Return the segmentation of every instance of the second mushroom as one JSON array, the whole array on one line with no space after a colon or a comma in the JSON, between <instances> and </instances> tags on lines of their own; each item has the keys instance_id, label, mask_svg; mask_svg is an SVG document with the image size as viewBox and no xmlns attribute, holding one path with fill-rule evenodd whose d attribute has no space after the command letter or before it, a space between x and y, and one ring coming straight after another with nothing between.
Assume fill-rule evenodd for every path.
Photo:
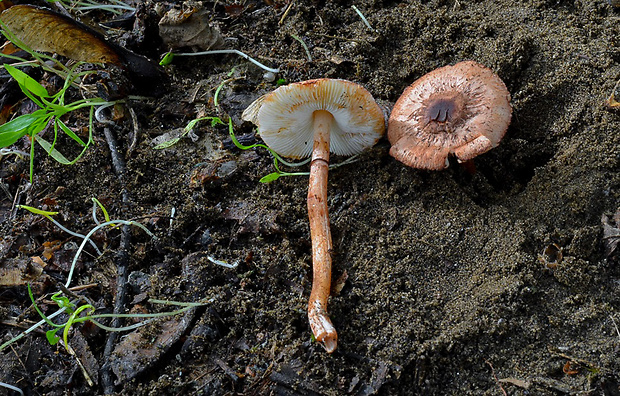
<instances>
[{"instance_id":1,"label":"second mushroom","mask_svg":"<svg viewBox=\"0 0 620 396\"><path fill-rule=\"evenodd\" d=\"M375 144L385 133L385 121L383 112L366 89L352 82L334 79L316 79L284 86L259 98L244 111L242 118L257 125L259 135L270 148L281 156L299 159L311 156L311 162L307 203L312 243L313 281L308 307L309 322L316 340L322 343L327 352L332 353L337 347L337 333L326 310L331 288L332 244L327 202L327 184L330 152L344 156L354 155Z\"/></svg>"},{"instance_id":2,"label":"second mushroom","mask_svg":"<svg viewBox=\"0 0 620 396\"><path fill-rule=\"evenodd\" d=\"M502 80L487 67L472 61L464 61L451 66L444 66L421 77L408 87L394 105L389 119L388 138L391 144L390 155L410 167L433 170L445 169L449 164L448 156L453 155L461 162L467 161L497 146L507 130L511 117L510 94Z\"/></svg>"}]
</instances>

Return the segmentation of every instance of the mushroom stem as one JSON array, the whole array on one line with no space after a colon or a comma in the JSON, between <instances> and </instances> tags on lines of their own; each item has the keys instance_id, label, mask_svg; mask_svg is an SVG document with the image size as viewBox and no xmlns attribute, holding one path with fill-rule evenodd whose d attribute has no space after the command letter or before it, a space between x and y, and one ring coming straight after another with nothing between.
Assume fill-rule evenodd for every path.
<instances>
[{"instance_id":1,"label":"mushroom stem","mask_svg":"<svg viewBox=\"0 0 620 396\"><path fill-rule=\"evenodd\" d=\"M332 353L336 349L337 341L337 333L326 311L327 303L331 288L331 261L332 243L327 203L327 188L330 139L330 127L333 121L333 116L329 112L322 110L314 111L314 139L307 200L312 246L313 272L313 282L308 307L308 314L310 326L317 341L321 342L328 353Z\"/></svg>"}]
</instances>

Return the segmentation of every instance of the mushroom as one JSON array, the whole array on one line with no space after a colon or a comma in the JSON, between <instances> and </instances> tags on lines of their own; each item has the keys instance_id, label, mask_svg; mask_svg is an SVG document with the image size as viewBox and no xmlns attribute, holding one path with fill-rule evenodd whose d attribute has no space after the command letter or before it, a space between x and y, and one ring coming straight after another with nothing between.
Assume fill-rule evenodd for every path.
<instances>
[{"instance_id":1,"label":"mushroom","mask_svg":"<svg viewBox=\"0 0 620 396\"><path fill-rule=\"evenodd\" d=\"M313 282L308 307L309 322L316 340L322 343L328 353L332 353L337 347L337 333L330 319L326 309L331 287L331 260L332 244L327 203L327 181L330 151L337 155L350 156L374 145L385 133L385 119L382 111L368 91L359 85L348 81L322 78L283 86L259 98L243 112L242 118L257 125L259 135L268 146L281 156L298 159L312 156L307 201L312 244Z\"/></svg>"},{"instance_id":2,"label":"mushroom","mask_svg":"<svg viewBox=\"0 0 620 396\"><path fill-rule=\"evenodd\" d=\"M388 138L391 144L390 155L407 165L416 168L439 170L449 166L448 155L455 155L460 162L467 161L497 146L507 130L511 117L510 95L503 81L489 69L473 61L464 61L451 66L446 66L435 70L423 76L408 87L394 105L388 124Z\"/></svg>"}]
</instances>

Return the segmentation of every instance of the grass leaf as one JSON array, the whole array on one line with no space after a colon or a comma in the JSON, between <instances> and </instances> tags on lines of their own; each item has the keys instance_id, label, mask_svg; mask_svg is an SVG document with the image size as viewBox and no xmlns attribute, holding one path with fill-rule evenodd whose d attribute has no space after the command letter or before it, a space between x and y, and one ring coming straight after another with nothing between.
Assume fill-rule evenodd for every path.
<instances>
[{"instance_id":1,"label":"grass leaf","mask_svg":"<svg viewBox=\"0 0 620 396\"><path fill-rule=\"evenodd\" d=\"M185 134L184 134L180 137L177 137L172 139L161 143L155 146L154 147L155 150L159 150L168 148L176 144Z\"/></svg>"},{"instance_id":2,"label":"grass leaf","mask_svg":"<svg viewBox=\"0 0 620 396\"><path fill-rule=\"evenodd\" d=\"M67 158L52 146L49 142L44 139L40 137L36 137L36 140L43 149L53 158L58 162L66 165L70 165L74 162L67 159Z\"/></svg>"},{"instance_id":3,"label":"grass leaf","mask_svg":"<svg viewBox=\"0 0 620 396\"><path fill-rule=\"evenodd\" d=\"M17 82L23 90L24 88L29 91L40 97L49 97L48 91L42 85L27 74L16 68L7 64L3 66L9 73Z\"/></svg>"},{"instance_id":4,"label":"grass leaf","mask_svg":"<svg viewBox=\"0 0 620 396\"><path fill-rule=\"evenodd\" d=\"M20 138L28 133L30 128L39 117L34 114L24 114L0 126L0 147L7 147L15 143Z\"/></svg>"},{"instance_id":5,"label":"grass leaf","mask_svg":"<svg viewBox=\"0 0 620 396\"><path fill-rule=\"evenodd\" d=\"M64 133L65 133L70 137L77 142L82 146L86 146L86 142L85 144L82 139L77 136L71 129L67 127L65 123L59 119L57 119L57 123L60 127Z\"/></svg>"},{"instance_id":6,"label":"grass leaf","mask_svg":"<svg viewBox=\"0 0 620 396\"><path fill-rule=\"evenodd\" d=\"M169 53L166 53L160 62L159 65L164 66L169 65L172 61L174 57L174 54L171 52L167 52Z\"/></svg>"},{"instance_id":7,"label":"grass leaf","mask_svg":"<svg viewBox=\"0 0 620 396\"><path fill-rule=\"evenodd\" d=\"M52 216L58 214L59 212L46 211L29 206L25 205L18 205L17 207L20 209L24 209L29 211L34 214L45 216Z\"/></svg>"},{"instance_id":8,"label":"grass leaf","mask_svg":"<svg viewBox=\"0 0 620 396\"><path fill-rule=\"evenodd\" d=\"M274 181L278 179L281 175L281 173L275 172L273 172L262 177L259 181L262 183L269 183Z\"/></svg>"},{"instance_id":9,"label":"grass leaf","mask_svg":"<svg viewBox=\"0 0 620 396\"><path fill-rule=\"evenodd\" d=\"M55 345L60 341L60 337L55 334L60 330L60 328L56 328L54 329L48 330L46 333L46 337L50 345Z\"/></svg>"}]
</instances>

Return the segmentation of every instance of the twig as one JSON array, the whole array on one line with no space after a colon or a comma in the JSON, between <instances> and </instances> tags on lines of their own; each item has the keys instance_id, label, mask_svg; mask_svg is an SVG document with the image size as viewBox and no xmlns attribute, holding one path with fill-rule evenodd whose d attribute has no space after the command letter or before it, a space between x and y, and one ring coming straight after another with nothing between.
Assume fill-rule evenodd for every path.
<instances>
[{"instance_id":1,"label":"twig","mask_svg":"<svg viewBox=\"0 0 620 396\"><path fill-rule=\"evenodd\" d=\"M129 249L131 242L130 226L124 225L121 232L121 239L119 249L116 255L117 271L117 283L115 303L113 313L118 314L124 311L127 297L128 268L129 264ZM113 166L120 182L123 187L122 194L122 203L125 207L129 202L129 194L125 186L124 177L126 171L126 167L124 159L120 157L117 140L109 127L105 127L104 132L111 154ZM101 372L101 379L105 394L112 394L115 390L113 375L111 367L111 355L115 346L118 332L110 332L108 334L104 350L104 362ZM111 324L112 327L120 327L122 323L122 319L118 317L112 319Z\"/></svg>"},{"instance_id":2,"label":"twig","mask_svg":"<svg viewBox=\"0 0 620 396\"><path fill-rule=\"evenodd\" d=\"M70 355L72 355L75 359L82 372L83 375L87 382L90 387L94 387L94 383L90 375L86 369L73 349L69 344L65 344L65 346Z\"/></svg>"},{"instance_id":3,"label":"twig","mask_svg":"<svg viewBox=\"0 0 620 396\"><path fill-rule=\"evenodd\" d=\"M98 284L96 283L89 283L91 284L80 285L68 288L68 290L73 291L71 292L79 291L94 287L98 286Z\"/></svg>"},{"instance_id":4,"label":"twig","mask_svg":"<svg viewBox=\"0 0 620 396\"><path fill-rule=\"evenodd\" d=\"M610 316L609 316L612 321L619 338L620 338L620 331L615 320L611 314Z\"/></svg>"},{"instance_id":5,"label":"twig","mask_svg":"<svg viewBox=\"0 0 620 396\"><path fill-rule=\"evenodd\" d=\"M133 129L133 133L131 138L131 142L127 150L126 157L130 158L138 142L139 136L140 128L136 114L132 107L127 106L132 120Z\"/></svg>"},{"instance_id":6,"label":"twig","mask_svg":"<svg viewBox=\"0 0 620 396\"><path fill-rule=\"evenodd\" d=\"M494 369L491 363L486 359L484 359L486 363L491 369L492 374L497 384L502 392L504 396L507 396L507 394L500 381L495 373Z\"/></svg>"},{"instance_id":7,"label":"twig","mask_svg":"<svg viewBox=\"0 0 620 396\"><path fill-rule=\"evenodd\" d=\"M294 0L291 0L288 6L284 12L278 23L280 25L282 25L285 19L289 13L294 3Z\"/></svg>"},{"instance_id":8,"label":"twig","mask_svg":"<svg viewBox=\"0 0 620 396\"><path fill-rule=\"evenodd\" d=\"M125 160L120 156L118 148L118 143L110 127L104 127L104 134L109 147L112 160L113 167L118 177L124 186L123 175L126 169Z\"/></svg>"},{"instance_id":9,"label":"twig","mask_svg":"<svg viewBox=\"0 0 620 396\"><path fill-rule=\"evenodd\" d=\"M593 363L589 361L584 359L571 356L565 353L561 352L556 348L549 346L548 347L548 351L553 354L555 355L571 361L579 364L583 366L591 369L598 370L597 366Z\"/></svg>"}]
</instances>

